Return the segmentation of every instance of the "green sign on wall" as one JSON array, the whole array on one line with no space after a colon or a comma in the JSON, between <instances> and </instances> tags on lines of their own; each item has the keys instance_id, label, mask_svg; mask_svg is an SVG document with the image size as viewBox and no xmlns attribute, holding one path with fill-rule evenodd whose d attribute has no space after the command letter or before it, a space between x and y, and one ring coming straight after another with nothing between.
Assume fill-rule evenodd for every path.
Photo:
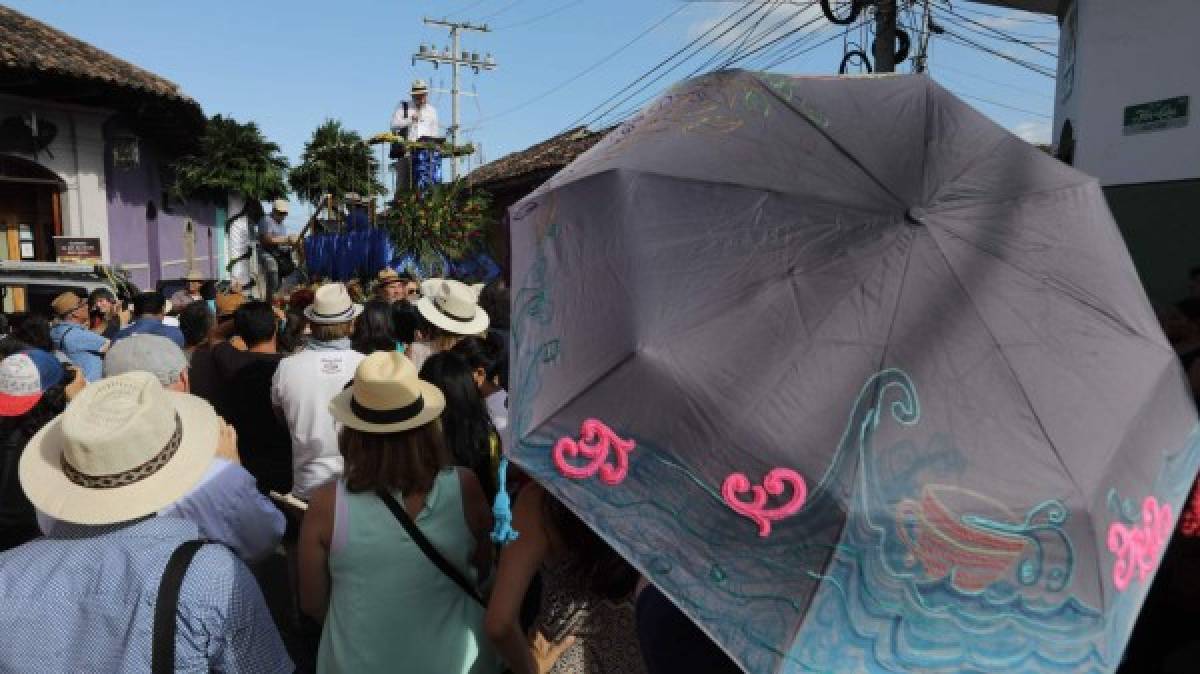
<instances>
[{"instance_id":1,"label":"green sign on wall","mask_svg":"<svg viewBox=\"0 0 1200 674\"><path fill-rule=\"evenodd\" d=\"M1129 106L1124 109L1123 135L1130 135L1184 127L1189 124L1189 96L1182 96L1173 98L1150 102Z\"/></svg>"}]
</instances>

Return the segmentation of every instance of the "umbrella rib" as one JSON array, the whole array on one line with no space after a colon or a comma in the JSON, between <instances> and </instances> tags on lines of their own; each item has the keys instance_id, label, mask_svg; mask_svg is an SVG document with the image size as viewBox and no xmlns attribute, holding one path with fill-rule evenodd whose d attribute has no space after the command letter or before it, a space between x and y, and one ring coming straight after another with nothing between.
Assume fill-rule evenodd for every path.
<instances>
[{"instance_id":1,"label":"umbrella rib","mask_svg":"<svg viewBox=\"0 0 1200 674\"><path fill-rule=\"evenodd\" d=\"M1175 355L1171 349L1150 337L1139 332L1121 318L1094 302L1070 292L1066 286L1052 285L1033 272L1001 256L950 230L930 222L929 226L935 226L945 234L965 244L1016 271L1045 288L1058 291L1064 296L1088 307L1122 328L1131 336L1149 343L1158 350ZM932 236L941 253L946 256L936 241L936 237Z\"/></svg>"},{"instance_id":2,"label":"umbrella rib","mask_svg":"<svg viewBox=\"0 0 1200 674\"><path fill-rule=\"evenodd\" d=\"M810 116L786 99L756 76L753 76L754 81L771 96L793 111L816 131L828 140L832 146L840 152L865 175L898 204L902 208L908 208L907 204L828 132L812 120Z\"/></svg>"},{"instance_id":3,"label":"umbrella rib","mask_svg":"<svg viewBox=\"0 0 1200 674\"><path fill-rule=\"evenodd\" d=\"M1052 439L1043 421L1040 417L1025 386L1018 375L1002 345L975 304L972 297L935 235L930 230L929 237L938 253L943 258L947 270L958 286L987 335L996 347L997 351L1013 379L1038 427L1068 479L1075 488L1078 497L1082 500L1084 496L1083 491L1072 472L1068 467L1061 452Z\"/></svg>"}]
</instances>

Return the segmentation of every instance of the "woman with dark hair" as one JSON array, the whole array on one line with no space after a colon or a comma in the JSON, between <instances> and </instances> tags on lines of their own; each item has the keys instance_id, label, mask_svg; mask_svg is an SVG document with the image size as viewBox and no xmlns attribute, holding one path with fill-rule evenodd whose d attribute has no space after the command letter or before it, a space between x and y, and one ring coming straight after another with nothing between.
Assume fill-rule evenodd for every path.
<instances>
[{"instance_id":1,"label":"woman with dark hair","mask_svg":"<svg viewBox=\"0 0 1200 674\"><path fill-rule=\"evenodd\" d=\"M89 330L110 340L115 339L116 335L130 320L129 312L123 311L115 294L108 288L100 287L92 290L87 299L89 311Z\"/></svg>"},{"instance_id":2,"label":"woman with dark hair","mask_svg":"<svg viewBox=\"0 0 1200 674\"><path fill-rule=\"evenodd\" d=\"M392 309L391 304L382 300L374 299L365 303L363 311L356 321L351 338L352 347L361 354L368 355L377 351L395 351L397 340L393 331L392 322Z\"/></svg>"},{"instance_id":3,"label":"woman with dark hair","mask_svg":"<svg viewBox=\"0 0 1200 674\"><path fill-rule=\"evenodd\" d=\"M407 353L418 337L417 333L422 321L422 318L412 303L406 301L392 303L392 319L393 329L397 342L404 345L403 351Z\"/></svg>"},{"instance_id":4,"label":"woman with dark hair","mask_svg":"<svg viewBox=\"0 0 1200 674\"><path fill-rule=\"evenodd\" d=\"M184 336L185 346L184 351L190 360L196 348L208 340L215 325L215 317L206 302L191 302L185 306L178 316L179 327Z\"/></svg>"},{"instance_id":5,"label":"woman with dark hair","mask_svg":"<svg viewBox=\"0 0 1200 674\"><path fill-rule=\"evenodd\" d=\"M508 363L507 354L500 337L490 330L485 337L465 337L453 347L452 352L464 358L473 371L473 377L480 394L483 398L494 428L498 431L504 431L508 424L507 395L507 375Z\"/></svg>"},{"instance_id":6,"label":"woman with dark hair","mask_svg":"<svg viewBox=\"0 0 1200 674\"><path fill-rule=\"evenodd\" d=\"M62 364L50 353L42 350L26 348L3 358L0 362L0 552L20 545L40 535L35 511L18 482L18 465L21 454L30 438L65 409L67 404L83 387L85 382L80 371ZM30 393L30 383L35 384L36 392Z\"/></svg>"},{"instance_id":7,"label":"woman with dark hair","mask_svg":"<svg viewBox=\"0 0 1200 674\"><path fill-rule=\"evenodd\" d=\"M483 607L469 592L490 569L492 549L488 534L492 519L483 492L471 471L453 467L453 458L444 445L437 421L445 402L437 387L419 379L414 366L395 350L375 352L358 365L352 386L335 397L330 407L333 417L344 425L338 444L344 459L344 476L313 491L299 540L300 601L304 613L324 622L318 657L317 672L434 672L450 674L492 674L500 668L482 629ZM424 538L447 566L444 572L412 537Z\"/></svg>"},{"instance_id":8,"label":"woman with dark hair","mask_svg":"<svg viewBox=\"0 0 1200 674\"><path fill-rule=\"evenodd\" d=\"M54 352L53 342L50 335L50 323L47 317L40 314L30 313L23 316L15 322L10 332L10 336L28 345L32 348L48 352Z\"/></svg>"},{"instance_id":9,"label":"woman with dark hair","mask_svg":"<svg viewBox=\"0 0 1200 674\"><path fill-rule=\"evenodd\" d=\"M521 490L514 509L512 526L520 535L503 549L496 579L485 617L485 631L511 670L517 674L597 674L613 672L632 674L646 672L637 637L633 600L639 574L568 509L535 482ZM540 572L542 580L541 601L531 643L519 627L519 616L522 602L534 576Z\"/></svg>"},{"instance_id":10,"label":"woman with dark hair","mask_svg":"<svg viewBox=\"0 0 1200 674\"><path fill-rule=\"evenodd\" d=\"M472 470L481 483L489 501L495 497L497 489L496 478L500 454L499 440L493 428L486 408L478 390L470 367L464 359L450 351L431 355L420 370L421 378L439 388L445 396L445 409L441 416L441 424L445 441L457 464Z\"/></svg>"}]
</instances>

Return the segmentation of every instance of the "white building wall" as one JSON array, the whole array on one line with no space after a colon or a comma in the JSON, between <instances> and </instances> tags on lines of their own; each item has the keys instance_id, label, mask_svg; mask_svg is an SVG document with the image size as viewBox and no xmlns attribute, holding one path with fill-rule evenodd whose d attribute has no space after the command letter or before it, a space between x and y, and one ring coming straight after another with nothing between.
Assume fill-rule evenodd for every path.
<instances>
[{"instance_id":1,"label":"white building wall","mask_svg":"<svg viewBox=\"0 0 1200 674\"><path fill-rule=\"evenodd\" d=\"M103 123L113 113L103 110L73 106L64 106L18 97L0 96L0 119L15 115L28 116L34 113L40 122L49 122L57 126L57 134L50 146L36 157L25 156L57 174L65 182L67 190L60 197L64 235L100 237L104 261L110 261L107 199L105 181Z\"/></svg>"},{"instance_id":2,"label":"white building wall","mask_svg":"<svg viewBox=\"0 0 1200 674\"><path fill-rule=\"evenodd\" d=\"M1054 122L1054 142L1058 144L1065 120L1071 119L1076 139L1075 166L1097 177L1103 185L1110 186L1200 178L1200 60L1200 40L1196 36L1196 27L1200 22L1200 0L1077 0L1078 39L1072 61L1069 42L1073 39L1069 13L1063 23L1060 40L1059 79ZM1190 95L1191 118L1187 127L1130 135L1123 134L1123 116L1126 106Z\"/></svg>"}]
</instances>

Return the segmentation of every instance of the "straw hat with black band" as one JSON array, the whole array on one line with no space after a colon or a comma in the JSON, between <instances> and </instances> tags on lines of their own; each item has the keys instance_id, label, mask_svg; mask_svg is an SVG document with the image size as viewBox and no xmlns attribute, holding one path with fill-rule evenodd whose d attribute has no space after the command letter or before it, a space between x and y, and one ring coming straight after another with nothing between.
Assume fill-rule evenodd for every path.
<instances>
[{"instance_id":1,"label":"straw hat with black band","mask_svg":"<svg viewBox=\"0 0 1200 674\"><path fill-rule=\"evenodd\" d=\"M422 290L423 295L416 305L423 317L435 326L450 333L460 335L476 335L486 330L490 323L488 315L478 304L478 297L471 287L458 281L442 279L437 282L423 285Z\"/></svg>"},{"instance_id":2,"label":"straw hat with black band","mask_svg":"<svg viewBox=\"0 0 1200 674\"><path fill-rule=\"evenodd\" d=\"M358 366L351 386L333 398L329 408L333 418L349 428L369 433L393 433L418 428L437 419L445 407L445 398L437 387L419 378L416 368L408 358L396 351L378 351L364 358Z\"/></svg>"},{"instance_id":3,"label":"straw hat with black band","mask_svg":"<svg viewBox=\"0 0 1200 674\"><path fill-rule=\"evenodd\" d=\"M55 297L51 304L51 308L56 318L62 318L72 313L87 304L86 299L80 297L73 292L68 291L62 293Z\"/></svg>"},{"instance_id":4,"label":"straw hat with black band","mask_svg":"<svg viewBox=\"0 0 1200 674\"><path fill-rule=\"evenodd\" d=\"M19 480L32 505L56 520L91 525L125 522L155 513L186 495L206 473L218 448L220 423L211 405L196 396L164 390L153 374L139 371L105 379L86 386L64 412L36 433L25 448L19 463Z\"/></svg>"},{"instance_id":5,"label":"straw hat with black band","mask_svg":"<svg viewBox=\"0 0 1200 674\"><path fill-rule=\"evenodd\" d=\"M351 321L361 314L363 307L354 303L345 285L340 283L332 283L319 287L315 293L313 303L304 309L304 316L311 322L317 324L337 324Z\"/></svg>"}]
</instances>

